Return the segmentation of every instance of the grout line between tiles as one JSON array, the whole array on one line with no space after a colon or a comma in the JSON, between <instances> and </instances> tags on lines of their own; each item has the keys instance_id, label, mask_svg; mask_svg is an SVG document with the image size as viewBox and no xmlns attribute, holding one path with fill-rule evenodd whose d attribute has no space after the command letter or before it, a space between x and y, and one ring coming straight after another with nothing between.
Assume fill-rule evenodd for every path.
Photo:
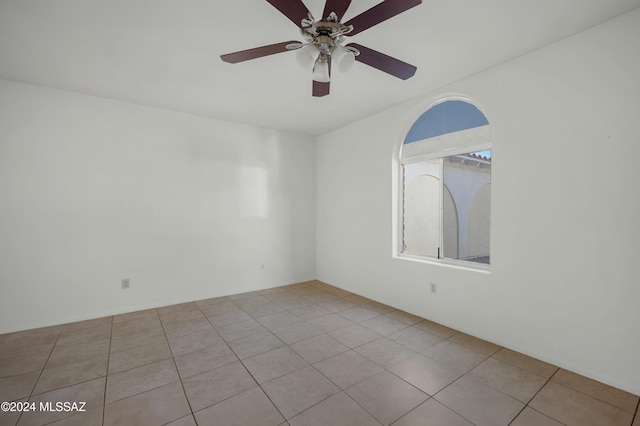
<instances>
[{"instance_id":1,"label":"grout line between tiles","mask_svg":"<svg viewBox=\"0 0 640 426\"><path fill-rule=\"evenodd\" d=\"M512 420L509 424L510 425L529 405L535 398L547 385L551 380L554 375L560 370L558 368L550 377L546 379L545 383L541 386L527 402L525 405L517 414ZM531 407L530 408L535 410L548 417L562 424L564 424L564 423L557 419L547 414L534 409L535 408Z\"/></svg>"},{"instance_id":2,"label":"grout line between tiles","mask_svg":"<svg viewBox=\"0 0 640 426\"><path fill-rule=\"evenodd\" d=\"M55 347L62 332L63 329L61 325L60 330L57 335L55 341L50 350L46 360L41 369L37 379L36 380L28 397L27 396L27 401L31 400L34 394L35 388L36 388L41 377ZM17 420L16 424L19 423L24 412L21 412Z\"/></svg>"},{"instance_id":3,"label":"grout line between tiles","mask_svg":"<svg viewBox=\"0 0 640 426\"><path fill-rule=\"evenodd\" d=\"M444 402L437 399L436 396L440 393L459 380L467 374L465 373L460 376L454 380L431 397L434 399L434 400L443 406L450 410L464 419L473 425L476 425L472 421L463 415L447 405Z\"/></svg>"},{"instance_id":4,"label":"grout line between tiles","mask_svg":"<svg viewBox=\"0 0 640 426\"><path fill-rule=\"evenodd\" d=\"M103 402L102 425L104 426L105 421L106 407L107 385L109 378L109 369L111 350L111 345L113 334L113 315L111 318L111 324L109 340L109 346L107 354L107 370L105 376L105 382L104 389Z\"/></svg>"},{"instance_id":5,"label":"grout line between tiles","mask_svg":"<svg viewBox=\"0 0 640 426\"><path fill-rule=\"evenodd\" d=\"M33 386L28 398L31 399L32 396L34 396L34 392L37 385L41 377L43 372L47 365L60 336L61 332L62 332L62 328L61 328L56 337L56 339L50 350L46 360L42 367L40 371L40 373L36 381Z\"/></svg>"},{"instance_id":6,"label":"grout line between tiles","mask_svg":"<svg viewBox=\"0 0 640 426\"><path fill-rule=\"evenodd\" d=\"M521 401L499 389L492 386L491 385L467 376L470 372L493 356L493 355L487 355L484 359L464 373L433 395L434 399L437 394L443 391L450 386L462 378L466 376L469 380L473 380L485 386L510 398L519 403L523 404L523 408L517 413L509 423L509 425L515 420L528 405L528 404L540 391L547 383L551 379L549 378L545 383L526 403ZM439 403L445 406L455 413L464 418L469 422L474 423L469 419L468 419L449 406L447 406L442 402L436 399ZM464 346L468 349L473 350L473 349Z\"/></svg>"},{"instance_id":7,"label":"grout line between tiles","mask_svg":"<svg viewBox=\"0 0 640 426\"><path fill-rule=\"evenodd\" d=\"M265 390L264 391L263 385L272 381L278 379L294 372L301 370L300 369L285 373L266 382L261 384L256 379L251 372L246 366L243 359L240 359L238 356L239 361L251 376L261 390L280 414L287 424L289 419L284 415ZM336 386L336 388L340 390L335 394L329 396L319 401L307 408L291 417L292 418L303 413L309 409L321 403L327 399L339 393L344 391L321 372L312 364L307 361L308 365L301 368L311 367L315 370L323 377L324 377ZM268 332L281 342L284 346L288 348L297 354L297 353L291 346L280 339L272 330L267 328L267 332ZM257 318L250 314L249 315L252 319L260 324L266 328L264 324ZM297 317L292 311L292 310L280 305L284 310L286 312ZM266 351L259 354L256 354L251 357L244 358L245 360L268 352L270 352ZM306 319L300 318L301 322L308 323ZM326 335L330 337L328 333L325 332L319 335ZM220 337L228 344L227 340L222 336ZM240 309L244 311L241 307L236 304ZM299 307L295 307L294 309L299 309ZM318 304L312 302L311 304ZM221 400L217 403L222 402ZM305 338L301 340L306 340ZM231 348L232 352L234 350ZM330 313L326 315L330 315ZM374 419L376 418L372 416ZM271 302L274 303L278 302ZM300 354L297 355L300 356Z\"/></svg>"},{"instance_id":8,"label":"grout line between tiles","mask_svg":"<svg viewBox=\"0 0 640 426\"><path fill-rule=\"evenodd\" d=\"M288 423L287 419L281 411L280 409L273 401L266 391L263 389L262 384L258 384L258 386L263 394L264 394L272 405L274 407L284 420L284 421ZM249 374L251 374L250 371Z\"/></svg>"},{"instance_id":9,"label":"grout line between tiles","mask_svg":"<svg viewBox=\"0 0 640 426\"><path fill-rule=\"evenodd\" d=\"M142 394L150 391L156 389L167 386L177 382L171 382L162 385L133 394L117 400L112 401L110 404ZM152 361L141 365L124 370L113 373L114 375L117 374L138 368L161 362L167 361L169 358L158 360ZM104 398L105 402L103 406L106 408L106 397L107 393L106 391L109 373L108 372L108 368L109 362L107 363L107 374L105 377L105 394ZM177 367L175 364L175 360L172 351L171 354L171 358L174 362L174 365L178 374L178 379L181 383L182 381L178 371ZM160 323L164 333L164 327L161 321ZM110 351L109 349L108 357L108 362L110 357ZM167 339L166 334L165 331L165 339ZM170 351L171 351L171 348L168 344ZM104 421L104 414L103 416L103 423ZM167 345L169 341L167 340ZM115 352L120 352L119 350Z\"/></svg>"},{"instance_id":10,"label":"grout line between tiles","mask_svg":"<svg viewBox=\"0 0 640 426\"><path fill-rule=\"evenodd\" d=\"M433 398L434 397L429 395L429 398L412 409L405 413L399 418L395 420L391 424L391 426L395 423L399 421L408 415L416 410L424 404L433 399L433 400L437 402L438 401Z\"/></svg>"},{"instance_id":11,"label":"grout line between tiles","mask_svg":"<svg viewBox=\"0 0 640 426\"><path fill-rule=\"evenodd\" d=\"M243 362L245 361L241 359L231 347L226 339L220 334L220 337L234 354L243 367L256 383L258 388L259 387L261 391L267 398L272 405L286 422L287 420L284 415L277 406L272 400L271 398L263 388L262 386ZM264 327L264 325L251 315L250 316L252 319L260 324ZM275 337L288 347L285 343L272 333L271 334ZM213 405L223 402L224 401L219 401ZM217 332L217 329L211 324L214 328ZM234 395L225 399L225 400L234 396ZM268 328L267 331L272 332ZM249 357L245 359L252 358ZM239 307L239 309L243 309ZM194 417L195 420L195 414Z\"/></svg>"},{"instance_id":12,"label":"grout line between tiles","mask_svg":"<svg viewBox=\"0 0 640 426\"><path fill-rule=\"evenodd\" d=\"M626 410L620 407L614 405L595 396L581 391L581 390L569 385L553 380L553 377L561 371L562 369L558 367L557 371L548 379L558 385L570 390L574 391L607 405L627 413L631 414L633 419L633 414ZM596 381L597 383L602 384L613 389L624 392L630 394L635 397L640 397L637 395L635 395L617 388ZM565 370L571 373L573 373L569 370ZM587 377L588 380L594 380Z\"/></svg>"},{"instance_id":13,"label":"grout line between tiles","mask_svg":"<svg viewBox=\"0 0 640 426\"><path fill-rule=\"evenodd\" d=\"M177 366L174 353L168 338L164 324L160 318L158 313L159 320L165 336L171 355L172 360L177 373L179 381L183 391L184 396L188 404L191 415L196 423L195 414L191 405L191 402L188 397L185 389L182 377L180 371ZM194 304L198 310L205 318L217 333L217 330L195 302ZM190 334L195 334L194 332Z\"/></svg>"},{"instance_id":14,"label":"grout line between tiles","mask_svg":"<svg viewBox=\"0 0 640 426\"><path fill-rule=\"evenodd\" d=\"M448 406L444 402L437 399L436 396L445 390L464 377L477 366L491 357L487 355L487 357L470 369L463 373L433 395L432 396L433 399L453 412L468 421L469 423L474 424L472 420L469 419L462 414L457 411L453 408ZM476 380L476 382L480 383L497 391L504 394L504 392L499 391L483 383ZM515 400L516 399L506 394L506 395ZM475 379L469 378L471 380Z\"/></svg>"},{"instance_id":15,"label":"grout line between tiles","mask_svg":"<svg viewBox=\"0 0 640 426\"><path fill-rule=\"evenodd\" d=\"M548 378L534 371L531 371L535 369L526 368L511 361L498 358L495 358L495 354L496 355L504 349L509 351L516 352L512 350L504 347L500 347L502 348L490 356L496 360L510 365L521 369L527 372L546 380L550 379L560 368L550 363L545 363L555 368L555 370ZM530 357L526 356L536 361L540 361L535 358Z\"/></svg>"},{"instance_id":16,"label":"grout line between tiles","mask_svg":"<svg viewBox=\"0 0 640 426\"><path fill-rule=\"evenodd\" d=\"M564 426L568 426L567 424L561 421L556 419L545 413L532 407L527 404L523 410L520 411L509 424L510 425L513 423L522 412L525 409L528 408L543 416L548 418Z\"/></svg>"}]
</instances>

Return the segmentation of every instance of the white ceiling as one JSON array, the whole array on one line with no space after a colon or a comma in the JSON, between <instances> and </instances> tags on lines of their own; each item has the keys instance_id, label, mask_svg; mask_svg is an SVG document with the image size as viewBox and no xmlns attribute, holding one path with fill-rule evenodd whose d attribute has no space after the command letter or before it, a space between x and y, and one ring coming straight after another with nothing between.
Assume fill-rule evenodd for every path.
<instances>
[{"instance_id":1,"label":"white ceiling","mask_svg":"<svg viewBox=\"0 0 640 426\"><path fill-rule=\"evenodd\" d=\"M315 135L323 133L566 37L640 6L640 0L424 0L422 4L349 39L419 67L416 75L405 82L357 62L348 73L333 72L330 96L319 98L311 97L311 71L300 68L292 51L237 64L223 63L218 56L222 54L289 40L301 40L298 30L286 17L264 0L0 0L0 77L178 111ZM377 4L380 0L353 0L343 22ZM303 0L314 16L320 17L324 6L324 0Z\"/></svg>"}]
</instances>

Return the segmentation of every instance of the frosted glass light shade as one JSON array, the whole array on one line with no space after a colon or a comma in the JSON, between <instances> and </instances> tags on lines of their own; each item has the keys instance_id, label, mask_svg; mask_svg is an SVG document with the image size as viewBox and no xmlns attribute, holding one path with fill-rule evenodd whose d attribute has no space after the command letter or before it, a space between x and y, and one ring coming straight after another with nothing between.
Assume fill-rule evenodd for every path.
<instances>
[{"instance_id":1,"label":"frosted glass light shade","mask_svg":"<svg viewBox=\"0 0 640 426\"><path fill-rule=\"evenodd\" d=\"M298 62L302 67L307 69L313 66L314 63L317 59L320 53L315 45L310 44L301 48L296 51L296 58Z\"/></svg>"},{"instance_id":2,"label":"frosted glass light shade","mask_svg":"<svg viewBox=\"0 0 640 426\"><path fill-rule=\"evenodd\" d=\"M315 64L313 72L313 80L319 82L323 82L325 83L330 81L329 68L328 62L318 60Z\"/></svg>"},{"instance_id":3,"label":"frosted glass light shade","mask_svg":"<svg viewBox=\"0 0 640 426\"><path fill-rule=\"evenodd\" d=\"M349 70L353 65L355 61L355 55L351 52L345 48L341 46L336 46L333 50L331 56L338 68L341 72L345 72Z\"/></svg>"}]
</instances>

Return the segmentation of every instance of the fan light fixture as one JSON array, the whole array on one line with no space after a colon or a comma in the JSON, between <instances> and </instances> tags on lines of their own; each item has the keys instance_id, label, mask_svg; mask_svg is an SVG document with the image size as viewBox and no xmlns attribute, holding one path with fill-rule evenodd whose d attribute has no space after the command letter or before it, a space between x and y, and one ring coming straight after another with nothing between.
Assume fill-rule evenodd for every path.
<instances>
[{"instance_id":1,"label":"fan light fixture","mask_svg":"<svg viewBox=\"0 0 640 426\"><path fill-rule=\"evenodd\" d=\"M306 42L290 41L272 44L221 55L222 60L229 63L238 63L295 49L298 62L306 69L312 69L313 79L312 94L315 98L329 95L332 66L341 71L348 71L355 61L359 62L404 80L412 77L417 70L415 66L385 54L355 43L343 44L346 39L422 3L422 0L385 0L354 17L344 24L340 22L352 0L326 0L321 21L315 20L302 0L266 0L299 28Z\"/></svg>"},{"instance_id":2,"label":"fan light fixture","mask_svg":"<svg viewBox=\"0 0 640 426\"><path fill-rule=\"evenodd\" d=\"M359 50L353 47L341 46L345 39L345 35L353 31L353 26L340 23L336 14L332 12L325 20L316 22L310 12L302 22L301 33L308 43L291 43L285 46L289 50L298 50L297 59L300 65L307 69L313 63L313 80L322 83L330 83L330 61L337 66L340 71L345 72L349 70L355 61L355 57L360 54Z\"/></svg>"}]
</instances>

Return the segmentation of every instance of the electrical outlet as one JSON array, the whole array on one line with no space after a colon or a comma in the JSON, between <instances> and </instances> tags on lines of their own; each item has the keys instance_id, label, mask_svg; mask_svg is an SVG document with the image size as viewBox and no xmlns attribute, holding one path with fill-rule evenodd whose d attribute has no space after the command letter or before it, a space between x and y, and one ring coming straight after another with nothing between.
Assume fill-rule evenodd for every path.
<instances>
[{"instance_id":1,"label":"electrical outlet","mask_svg":"<svg viewBox=\"0 0 640 426\"><path fill-rule=\"evenodd\" d=\"M128 279L122 279L121 283L122 287L122 289L129 289L130 287L130 279L126 278Z\"/></svg>"},{"instance_id":2,"label":"electrical outlet","mask_svg":"<svg viewBox=\"0 0 640 426\"><path fill-rule=\"evenodd\" d=\"M430 285L430 289L431 293L436 294L437 292L437 284L433 282L431 282Z\"/></svg>"}]
</instances>

